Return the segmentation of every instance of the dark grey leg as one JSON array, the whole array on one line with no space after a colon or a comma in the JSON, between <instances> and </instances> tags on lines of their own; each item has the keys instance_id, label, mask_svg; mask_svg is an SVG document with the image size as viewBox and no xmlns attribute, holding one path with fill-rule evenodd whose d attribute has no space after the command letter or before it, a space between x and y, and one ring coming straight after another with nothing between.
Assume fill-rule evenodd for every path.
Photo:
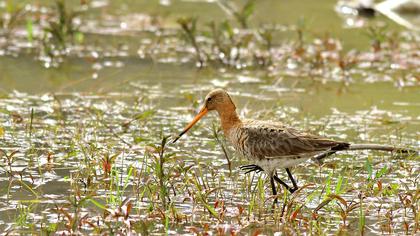
<instances>
[{"instance_id":1,"label":"dark grey leg","mask_svg":"<svg viewBox=\"0 0 420 236\"><path fill-rule=\"evenodd\" d=\"M277 194L276 188L274 180L274 177L270 177L270 182L272 190L272 192L275 197L273 204L273 208L274 206L274 205L278 203Z\"/></svg>"},{"instance_id":2,"label":"dark grey leg","mask_svg":"<svg viewBox=\"0 0 420 236\"><path fill-rule=\"evenodd\" d=\"M293 187L293 192L297 190L298 188L297 184L293 177L289 168L286 168L286 171L292 183L294 188Z\"/></svg>"},{"instance_id":3,"label":"dark grey leg","mask_svg":"<svg viewBox=\"0 0 420 236\"><path fill-rule=\"evenodd\" d=\"M276 181L281 184L291 193L292 193L296 190L293 189L280 179L279 179L277 175L274 175L273 177L275 181Z\"/></svg>"}]
</instances>

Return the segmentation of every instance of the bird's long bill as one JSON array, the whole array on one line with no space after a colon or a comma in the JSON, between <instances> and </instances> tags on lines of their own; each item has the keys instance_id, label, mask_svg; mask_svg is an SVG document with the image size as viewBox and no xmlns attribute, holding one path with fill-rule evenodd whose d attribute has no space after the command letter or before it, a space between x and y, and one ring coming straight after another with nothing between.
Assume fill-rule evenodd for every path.
<instances>
[{"instance_id":1,"label":"bird's long bill","mask_svg":"<svg viewBox=\"0 0 420 236\"><path fill-rule=\"evenodd\" d=\"M183 134L184 134L193 126L205 115L207 114L208 110L206 106L204 106L200 111L194 118L184 129L173 141L174 144Z\"/></svg>"}]
</instances>

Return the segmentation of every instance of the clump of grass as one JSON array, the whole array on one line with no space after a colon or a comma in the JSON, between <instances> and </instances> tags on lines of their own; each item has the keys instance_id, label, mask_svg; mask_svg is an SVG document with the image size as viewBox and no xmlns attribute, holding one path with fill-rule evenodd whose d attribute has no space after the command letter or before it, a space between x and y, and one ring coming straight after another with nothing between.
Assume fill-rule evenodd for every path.
<instances>
[{"instance_id":1,"label":"clump of grass","mask_svg":"<svg viewBox=\"0 0 420 236\"><path fill-rule=\"evenodd\" d=\"M244 59L243 51L247 50L250 43L254 38L254 34L246 32L236 33L234 28L229 21L224 21L218 26L213 21L209 25L211 30L209 34L211 37L213 43L211 47L213 51L212 55L214 55L222 65L226 65L228 66L235 67L240 64L241 60L245 60Z\"/></svg>"},{"instance_id":2,"label":"clump of grass","mask_svg":"<svg viewBox=\"0 0 420 236\"><path fill-rule=\"evenodd\" d=\"M180 174L173 174L178 172L174 164L175 158L175 152L168 152L167 145L170 140L168 136L161 135L161 139L159 144L151 144L147 147L146 154L146 159L151 161L150 165L147 164L150 170L142 173L150 176L147 177L147 185L142 187L143 191L142 196L147 192L148 198L158 200L160 204L160 207L151 202L149 209L152 212L156 212L164 225L167 233L168 231L170 222L179 220L181 216L171 199L170 191L171 189L175 197L177 191L174 187L174 179Z\"/></svg>"},{"instance_id":3,"label":"clump of grass","mask_svg":"<svg viewBox=\"0 0 420 236\"><path fill-rule=\"evenodd\" d=\"M80 32L75 24L75 18L81 13L66 9L65 0L56 0L56 9L57 19L49 21L49 26L43 30L51 35L47 42L52 43L58 47L58 49L65 49L68 43L74 43L75 38Z\"/></svg>"},{"instance_id":4,"label":"clump of grass","mask_svg":"<svg viewBox=\"0 0 420 236\"><path fill-rule=\"evenodd\" d=\"M183 38L194 48L196 60L199 67L203 67L206 63L238 68L243 67L243 64L261 66L267 66L271 64L271 53L273 37L271 31L267 30L263 30L256 32L249 29L249 19L254 11L256 0L248 0L240 10L236 10L236 7L226 4L219 3L227 12L233 16L240 26L240 28L235 28L234 23L228 20L223 21L219 23L212 21L206 24L209 30L198 30L198 18L181 18L177 20L180 26L183 34ZM202 43L198 43L198 38L202 38ZM261 53L262 50L267 53Z\"/></svg>"},{"instance_id":5,"label":"clump of grass","mask_svg":"<svg viewBox=\"0 0 420 236\"><path fill-rule=\"evenodd\" d=\"M15 29L24 18L26 14L26 12L22 4L14 1L6 1L6 14L3 14L0 18L0 26L4 31L4 36L6 37L6 41L8 41L12 35Z\"/></svg>"},{"instance_id":6,"label":"clump of grass","mask_svg":"<svg viewBox=\"0 0 420 236\"><path fill-rule=\"evenodd\" d=\"M55 13L53 18L48 21L48 26L44 28L44 33L41 43L42 41L43 54L49 58L53 61L56 57L60 57L61 55L66 54L66 49L68 49L70 45L74 44L76 40L81 41L83 37L78 27L75 23L75 19L80 15L80 13L72 10L68 10L65 4L65 0L56 0L55 4L54 13Z\"/></svg>"},{"instance_id":7,"label":"clump of grass","mask_svg":"<svg viewBox=\"0 0 420 236\"><path fill-rule=\"evenodd\" d=\"M255 62L256 60L255 64L258 65L265 67L272 65L273 61L272 48L273 50L273 31L269 29L265 29L263 28L258 31L258 37L261 38L263 48L265 49L265 54L263 50L260 54L257 50L254 54Z\"/></svg>"},{"instance_id":8,"label":"clump of grass","mask_svg":"<svg viewBox=\"0 0 420 236\"><path fill-rule=\"evenodd\" d=\"M181 27L183 34L184 38L192 45L195 51L196 57L197 62L199 67L202 67L204 64L204 59L202 53L202 51L197 41L198 34L197 29L197 18L195 17L189 17L187 18L178 18L177 22Z\"/></svg>"},{"instance_id":9,"label":"clump of grass","mask_svg":"<svg viewBox=\"0 0 420 236\"><path fill-rule=\"evenodd\" d=\"M58 228L64 227L65 231L71 234L76 234L81 232L80 229L86 222L88 215L82 213L82 208L86 206L89 202L89 197L80 196L80 192L76 192L74 196L68 196L67 203L60 205L62 206L56 205L54 210L62 220L59 225Z\"/></svg>"},{"instance_id":10,"label":"clump of grass","mask_svg":"<svg viewBox=\"0 0 420 236\"><path fill-rule=\"evenodd\" d=\"M31 205L27 206L22 204L23 203L19 203L18 208L18 215L16 218L16 225L22 227L30 227L33 225L29 222L30 220L30 214L32 210L32 206Z\"/></svg>"},{"instance_id":11,"label":"clump of grass","mask_svg":"<svg viewBox=\"0 0 420 236\"><path fill-rule=\"evenodd\" d=\"M386 25L384 26L369 26L366 31L365 34L371 41L371 46L373 50L374 53L380 52L382 50L382 46L383 44L386 40L388 38L386 34L387 30L387 26Z\"/></svg>"},{"instance_id":12,"label":"clump of grass","mask_svg":"<svg viewBox=\"0 0 420 236\"><path fill-rule=\"evenodd\" d=\"M234 6L232 2L222 1L218 1L218 4L229 14L233 16L242 28L246 29L249 28L250 20L250 19L253 14L255 10L257 0L247 0L243 6L241 7Z\"/></svg>"},{"instance_id":13,"label":"clump of grass","mask_svg":"<svg viewBox=\"0 0 420 236\"><path fill-rule=\"evenodd\" d=\"M6 162L5 162L8 168L8 170L6 170L9 175L12 176L13 174L12 166L15 160L15 155L20 152L17 150L10 152L12 153L7 153L7 152L1 149L0 150L0 157L1 157L5 158Z\"/></svg>"},{"instance_id":14,"label":"clump of grass","mask_svg":"<svg viewBox=\"0 0 420 236\"><path fill-rule=\"evenodd\" d=\"M154 167L157 177L159 185L160 192L160 196L162 203L163 210L167 208L167 201L170 201L168 189L167 185L168 177L166 173L164 171L164 166L168 159L174 155L173 153L168 155L165 152L166 145L168 141L169 136L163 136L160 145L156 150L158 151L158 156L154 158L155 162L154 163Z\"/></svg>"},{"instance_id":15,"label":"clump of grass","mask_svg":"<svg viewBox=\"0 0 420 236\"><path fill-rule=\"evenodd\" d=\"M236 32L230 21L223 21L222 23L218 24L213 21L207 24L209 28L209 31L201 31L201 34L197 29L197 18L190 18L186 19L179 19L178 22L179 23L187 41L192 45L195 50L197 63L200 68L208 62L213 64L215 63L231 67L235 67L240 66L241 62L245 62L246 56L242 53L248 50L250 44L254 38L254 34L249 32ZM212 42L209 44L200 44L196 41L199 36L207 39L205 41Z\"/></svg>"},{"instance_id":16,"label":"clump of grass","mask_svg":"<svg viewBox=\"0 0 420 236\"><path fill-rule=\"evenodd\" d=\"M193 174L191 178L189 179L190 181L196 189L195 193L194 194L194 200L199 203L207 210L209 214L220 222L221 222L221 220L218 213L214 207L208 200L210 195L214 193L217 189L215 188L211 189L210 187L205 184L206 182L203 176L197 174Z\"/></svg>"}]
</instances>

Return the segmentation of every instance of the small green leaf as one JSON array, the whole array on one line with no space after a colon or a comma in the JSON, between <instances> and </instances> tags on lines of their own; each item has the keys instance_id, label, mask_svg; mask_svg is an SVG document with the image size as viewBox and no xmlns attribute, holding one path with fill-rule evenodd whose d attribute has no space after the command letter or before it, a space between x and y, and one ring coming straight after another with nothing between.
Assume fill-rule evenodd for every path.
<instances>
[{"instance_id":1,"label":"small green leaf","mask_svg":"<svg viewBox=\"0 0 420 236\"><path fill-rule=\"evenodd\" d=\"M391 183L390 186L393 191L398 190L399 186L397 183Z\"/></svg>"},{"instance_id":2,"label":"small green leaf","mask_svg":"<svg viewBox=\"0 0 420 236\"><path fill-rule=\"evenodd\" d=\"M376 179L381 177L388 172L387 166L385 166L382 168L377 172L376 171L375 177Z\"/></svg>"},{"instance_id":3,"label":"small green leaf","mask_svg":"<svg viewBox=\"0 0 420 236\"><path fill-rule=\"evenodd\" d=\"M250 17L253 13L255 8L255 0L249 0L245 5L243 8L242 13L242 15L246 18Z\"/></svg>"},{"instance_id":4,"label":"small green leaf","mask_svg":"<svg viewBox=\"0 0 420 236\"><path fill-rule=\"evenodd\" d=\"M93 199L89 198L88 200L98 207L102 209L103 210L104 210L107 208L102 204Z\"/></svg>"},{"instance_id":5,"label":"small green leaf","mask_svg":"<svg viewBox=\"0 0 420 236\"><path fill-rule=\"evenodd\" d=\"M331 194L331 183L332 173L331 171L326 182L326 192L325 196L327 196Z\"/></svg>"},{"instance_id":6,"label":"small green leaf","mask_svg":"<svg viewBox=\"0 0 420 236\"><path fill-rule=\"evenodd\" d=\"M369 158L367 158L365 164L366 171L368 172L368 180L370 180L372 178L373 172L372 164Z\"/></svg>"},{"instance_id":7,"label":"small green leaf","mask_svg":"<svg viewBox=\"0 0 420 236\"><path fill-rule=\"evenodd\" d=\"M132 174L134 167L132 166L130 166L128 170L127 176L125 178L124 185L124 189L128 186L130 177L132 176Z\"/></svg>"},{"instance_id":8,"label":"small green leaf","mask_svg":"<svg viewBox=\"0 0 420 236\"><path fill-rule=\"evenodd\" d=\"M360 203L359 212L359 230L361 234L362 236L364 231L365 225L365 215L363 211L363 204L361 199Z\"/></svg>"},{"instance_id":9,"label":"small green leaf","mask_svg":"<svg viewBox=\"0 0 420 236\"><path fill-rule=\"evenodd\" d=\"M32 19L28 18L26 24L27 38L30 43L34 42L33 41L33 24Z\"/></svg>"},{"instance_id":10,"label":"small green leaf","mask_svg":"<svg viewBox=\"0 0 420 236\"><path fill-rule=\"evenodd\" d=\"M335 192L336 194L340 194L342 190L341 191L343 181L343 177L340 175L338 179L338 180L337 184L335 188Z\"/></svg>"},{"instance_id":11,"label":"small green leaf","mask_svg":"<svg viewBox=\"0 0 420 236\"><path fill-rule=\"evenodd\" d=\"M216 218L218 218L218 215L215 209L210 205L206 203L204 203L204 205L206 208L211 214L212 215Z\"/></svg>"},{"instance_id":12,"label":"small green leaf","mask_svg":"<svg viewBox=\"0 0 420 236\"><path fill-rule=\"evenodd\" d=\"M58 224L56 223L52 223L48 225L47 231L50 232L56 232L58 227Z\"/></svg>"},{"instance_id":13,"label":"small green leaf","mask_svg":"<svg viewBox=\"0 0 420 236\"><path fill-rule=\"evenodd\" d=\"M146 141L147 141L147 139L140 136L137 136L133 137L133 142L136 144Z\"/></svg>"},{"instance_id":14,"label":"small green leaf","mask_svg":"<svg viewBox=\"0 0 420 236\"><path fill-rule=\"evenodd\" d=\"M233 38L234 34L233 28L232 27L228 21L224 21L222 24L222 26L223 30L227 33L229 38Z\"/></svg>"},{"instance_id":15,"label":"small green leaf","mask_svg":"<svg viewBox=\"0 0 420 236\"><path fill-rule=\"evenodd\" d=\"M71 151L67 153L66 159L74 157L77 155L77 151L73 149L72 151L71 149Z\"/></svg>"},{"instance_id":16,"label":"small green leaf","mask_svg":"<svg viewBox=\"0 0 420 236\"><path fill-rule=\"evenodd\" d=\"M6 6L6 10L9 14L13 13L16 7L15 6L12 0L8 0Z\"/></svg>"},{"instance_id":17,"label":"small green leaf","mask_svg":"<svg viewBox=\"0 0 420 236\"><path fill-rule=\"evenodd\" d=\"M80 44L83 43L84 39L84 34L81 32L76 32L75 37L76 42Z\"/></svg>"}]
</instances>

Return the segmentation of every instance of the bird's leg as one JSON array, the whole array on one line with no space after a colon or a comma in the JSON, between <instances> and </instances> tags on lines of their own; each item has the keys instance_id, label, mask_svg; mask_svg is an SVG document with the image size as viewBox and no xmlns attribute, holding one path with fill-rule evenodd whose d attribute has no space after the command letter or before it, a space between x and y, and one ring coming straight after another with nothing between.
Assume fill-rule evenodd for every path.
<instances>
[{"instance_id":1,"label":"bird's leg","mask_svg":"<svg viewBox=\"0 0 420 236\"><path fill-rule=\"evenodd\" d=\"M257 165L252 164L250 165L246 165L240 166L240 169L246 172L244 173L247 174L254 171L258 173L264 171L262 168Z\"/></svg>"},{"instance_id":2,"label":"bird's leg","mask_svg":"<svg viewBox=\"0 0 420 236\"><path fill-rule=\"evenodd\" d=\"M273 204L273 209L274 207L278 202L277 193L277 192L274 180L274 174L271 178L270 176L270 182L272 190L273 196L275 196L275 198Z\"/></svg>"},{"instance_id":3,"label":"bird's leg","mask_svg":"<svg viewBox=\"0 0 420 236\"><path fill-rule=\"evenodd\" d=\"M291 193L295 192L298 188L296 181L295 181L289 168L286 168L286 171L293 185L293 189L292 189Z\"/></svg>"},{"instance_id":4,"label":"bird's leg","mask_svg":"<svg viewBox=\"0 0 420 236\"><path fill-rule=\"evenodd\" d=\"M291 193L292 193L296 190L293 189L280 179L279 179L277 175L274 175L273 177L275 181L276 181L281 184Z\"/></svg>"}]
</instances>

